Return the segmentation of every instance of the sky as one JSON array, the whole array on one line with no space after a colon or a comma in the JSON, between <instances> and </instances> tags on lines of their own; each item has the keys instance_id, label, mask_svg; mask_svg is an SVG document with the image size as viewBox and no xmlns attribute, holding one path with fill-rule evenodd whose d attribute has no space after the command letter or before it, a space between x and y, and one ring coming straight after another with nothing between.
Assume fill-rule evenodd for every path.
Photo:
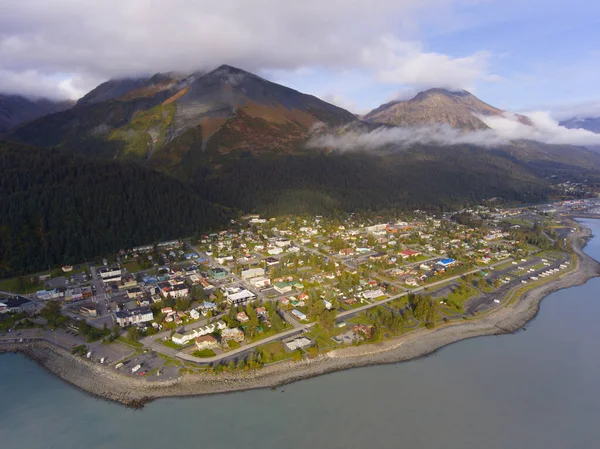
<instances>
[{"instance_id":1,"label":"sky","mask_svg":"<svg viewBox=\"0 0 600 449\"><path fill-rule=\"evenodd\" d=\"M355 113L364 113L390 100L408 98L421 90L434 87L469 90L488 103L510 111L544 113L556 120L579 115L600 116L600 1L591 0L304 0L300 2L277 0L102 0L0 0L0 92L75 99L109 78L132 77L164 71L208 70L225 62L339 105Z\"/></svg>"}]
</instances>

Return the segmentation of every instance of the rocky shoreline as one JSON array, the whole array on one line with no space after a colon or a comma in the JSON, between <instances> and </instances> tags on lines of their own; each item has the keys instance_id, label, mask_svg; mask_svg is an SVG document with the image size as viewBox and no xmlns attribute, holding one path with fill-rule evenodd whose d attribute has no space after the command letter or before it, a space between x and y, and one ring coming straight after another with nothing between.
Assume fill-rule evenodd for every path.
<instances>
[{"instance_id":1,"label":"rocky shoreline","mask_svg":"<svg viewBox=\"0 0 600 449\"><path fill-rule=\"evenodd\" d=\"M185 375L170 381L148 381L122 375L107 367L76 356L47 342L17 343L1 345L0 352L21 352L67 382L97 397L118 402L131 407L139 408L152 399L173 396L187 396L222 393L250 389L275 387L308 378L341 370L368 365L400 362L428 355L445 346L463 340L479 336L512 333L518 330L537 315L542 299L554 291L583 284L591 278L600 276L600 264L582 251L591 235L591 229L583 228L571 236L574 251L577 257L576 268L559 278L530 290L515 302L472 320L441 325L433 330L421 329L378 344L341 348L315 358L297 362L288 361L267 366L260 370L247 372Z\"/></svg>"}]
</instances>

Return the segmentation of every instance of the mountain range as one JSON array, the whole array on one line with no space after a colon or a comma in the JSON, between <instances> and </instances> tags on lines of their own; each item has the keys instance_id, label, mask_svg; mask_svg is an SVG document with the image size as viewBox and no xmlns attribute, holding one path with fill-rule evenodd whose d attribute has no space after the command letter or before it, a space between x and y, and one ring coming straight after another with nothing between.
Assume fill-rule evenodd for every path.
<instances>
[{"instance_id":1,"label":"mountain range","mask_svg":"<svg viewBox=\"0 0 600 449\"><path fill-rule=\"evenodd\" d=\"M21 95L7 94L0 93L0 136L4 133L18 125L52 113L62 111L73 106L74 102L70 101L57 101L41 98L36 98L32 99Z\"/></svg>"},{"instance_id":2,"label":"mountain range","mask_svg":"<svg viewBox=\"0 0 600 449\"><path fill-rule=\"evenodd\" d=\"M600 117L575 117L570 119L562 121L559 124L569 129L582 129L590 131L595 133L600 134Z\"/></svg>"},{"instance_id":3,"label":"mountain range","mask_svg":"<svg viewBox=\"0 0 600 449\"><path fill-rule=\"evenodd\" d=\"M39 160L44 150L22 150L31 146L44 149L57 164L66 157L68 171L37 162L45 174L28 179L32 164L13 162L13 175L0 182L0 199L16 191L45 192L43 184L52 182L52 191L68 192L70 179L82 182L78 165L95 173L94 195L104 196L115 190L101 184L115 181L97 174L107 169L123 174L122 166L139 167L131 179L146 205L151 197L168 202L152 185L160 180L170 192L183 191L179 207L187 208L202 203L203 213L219 215L219 220L193 214L184 229L201 229L220 221L225 211L276 213L322 213L389 208L447 210L494 197L516 202L544 201L552 191L552 182L568 179L596 183L600 178L600 154L581 147L521 141L492 146L421 144L343 151L331 146L309 144L318 136L340 136L443 124L465 133L489 129L482 118L506 114L467 92L432 89L417 94L412 100L389 102L361 117L318 98L272 82L240 69L225 65L208 72L179 73L171 72L133 79L109 80L91 91L71 107L24 120L4 134L5 140L19 143L5 145L3 153ZM120 213L119 219L111 223L111 230L120 227L129 239L108 238L107 251L134 239L136 229L157 227L156 232L148 231L143 236L177 237L183 230L153 219L139 209L129 215ZM10 235L19 235L19 242L27 239L19 233L24 229L30 229L32 249L40 245L40 229L29 224L43 222L64 239L51 207L46 207L42 218L34 207L29 214L0 223ZM102 223L91 203L78 198L77 207L68 203L74 223ZM25 262L14 264L6 254L6 273L28 266ZM5 217L13 217L14 202L1 209ZM128 180L119 174L118 186L129 192ZM523 125L535 126L526 116L516 116ZM54 252L43 261L47 264L59 257ZM76 262L75 254L59 263Z\"/></svg>"}]
</instances>

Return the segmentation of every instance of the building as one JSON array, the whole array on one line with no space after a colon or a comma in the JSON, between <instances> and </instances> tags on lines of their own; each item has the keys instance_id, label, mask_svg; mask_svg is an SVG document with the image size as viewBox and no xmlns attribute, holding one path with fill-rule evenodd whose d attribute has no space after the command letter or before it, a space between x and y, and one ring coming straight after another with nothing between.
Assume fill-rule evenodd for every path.
<instances>
[{"instance_id":1,"label":"building","mask_svg":"<svg viewBox=\"0 0 600 449\"><path fill-rule=\"evenodd\" d=\"M226 291L226 297L229 304L239 305L244 304L252 300L256 297L251 291L241 288L231 288Z\"/></svg>"},{"instance_id":2,"label":"building","mask_svg":"<svg viewBox=\"0 0 600 449\"><path fill-rule=\"evenodd\" d=\"M405 259L412 257L416 257L421 255L422 254L418 251L416 251L409 249L405 249L407 250L404 250L399 253L402 258Z\"/></svg>"},{"instance_id":3,"label":"building","mask_svg":"<svg viewBox=\"0 0 600 449\"><path fill-rule=\"evenodd\" d=\"M216 323L212 323L203 327L197 328L185 333L176 333L170 338L173 342L179 345L184 345L190 342L196 338L207 335L226 329L227 327L224 321L219 321Z\"/></svg>"},{"instance_id":4,"label":"building","mask_svg":"<svg viewBox=\"0 0 600 449\"><path fill-rule=\"evenodd\" d=\"M385 293L380 289L375 289L377 290L372 290L363 292L362 295L365 299L369 299L373 300L380 297L384 297Z\"/></svg>"},{"instance_id":5,"label":"building","mask_svg":"<svg viewBox=\"0 0 600 449\"><path fill-rule=\"evenodd\" d=\"M97 311L95 307L89 307L83 306L82 308L81 306L80 312L81 314L86 315L93 318L97 317Z\"/></svg>"},{"instance_id":6,"label":"building","mask_svg":"<svg viewBox=\"0 0 600 449\"><path fill-rule=\"evenodd\" d=\"M270 279L265 277L257 277L249 279L250 284L254 287L257 288L265 288L269 286L270 284Z\"/></svg>"},{"instance_id":7,"label":"building","mask_svg":"<svg viewBox=\"0 0 600 449\"><path fill-rule=\"evenodd\" d=\"M195 344L198 350L212 349L217 347L218 346L218 342L216 338L211 335L204 335L206 336L196 337L195 340Z\"/></svg>"},{"instance_id":8,"label":"building","mask_svg":"<svg viewBox=\"0 0 600 449\"><path fill-rule=\"evenodd\" d=\"M275 242L275 245L281 248L284 248L291 245L292 242L288 239L280 239Z\"/></svg>"},{"instance_id":9,"label":"building","mask_svg":"<svg viewBox=\"0 0 600 449\"><path fill-rule=\"evenodd\" d=\"M249 279L263 276L265 275L265 271L264 269L259 267L260 268L252 268L245 270L244 269L241 273L241 277L244 279Z\"/></svg>"},{"instance_id":10,"label":"building","mask_svg":"<svg viewBox=\"0 0 600 449\"><path fill-rule=\"evenodd\" d=\"M307 318L306 314L296 309L293 309L291 313L300 320L306 320Z\"/></svg>"},{"instance_id":11,"label":"building","mask_svg":"<svg viewBox=\"0 0 600 449\"><path fill-rule=\"evenodd\" d=\"M137 299L143 296L143 292L142 291L139 287L134 287L136 288L131 288L126 290L127 297L130 299Z\"/></svg>"},{"instance_id":12,"label":"building","mask_svg":"<svg viewBox=\"0 0 600 449\"><path fill-rule=\"evenodd\" d=\"M122 273L121 269L117 266L113 267L105 267L100 269L99 272L100 276L104 283L116 282L120 282Z\"/></svg>"},{"instance_id":13,"label":"building","mask_svg":"<svg viewBox=\"0 0 600 449\"><path fill-rule=\"evenodd\" d=\"M50 290L41 290L36 292L36 297L41 300L51 300L64 298L64 290L58 289L52 289Z\"/></svg>"},{"instance_id":14,"label":"building","mask_svg":"<svg viewBox=\"0 0 600 449\"><path fill-rule=\"evenodd\" d=\"M238 312L236 316L237 321L241 322L239 323L244 323L249 321L249 317L248 316L245 312L241 311L243 312Z\"/></svg>"},{"instance_id":15,"label":"building","mask_svg":"<svg viewBox=\"0 0 600 449\"><path fill-rule=\"evenodd\" d=\"M444 268L446 268L452 266L456 264L456 262L454 259L450 258L446 258L446 259L439 260L436 265L438 265Z\"/></svg>"},{"instance_id":16,"label":"building","mask_svg":"<svg viewBox=\"0 0 600 449\"><path fill-rule=\"evenodd\" d=\"M243 341L245 337L244 333L241 329L237 328L226 328L221 331L221 337L223 341L226 341L233 340L237 342L241 342Z\"/></svg>"},{"instance_id":17,"label":"building","mask_svg":"<svg viewBox=\"0 0 600 449\"><path fill-rule=\"evenodd\" d=\"M12 296L2 297L0 299L0 313L19 313L30 312L35 310L35 303L24 297L17 295Z\"/></svg>"},{"instance_id":18,"label":"building","mask_svg":"<svg viewBox=\"0 0 600 449\"><path fill-rule=\"evenodd\" d=\"M292 291L292 285L286 282L278 282L274 284L274 289L281 294L287 293Z\"/></svg>"},{"instance_id":19,"label":"building","mask_svg":"<svg viewBox=\"0 0 600 449\"><path fill-rule=\"evenodd\" d=\"M154 319L152 311L149 307L141 307L133 309L115 312L115 317L117 322L121 327L125 327L131 325L135 325L151 321Z\"/></svg>"},{"instance_id":20,"label":"building","mask_svg":"<svg viewBox=\"0 0 600 449\"><path fill-rule=\"evenodd\" d=\"M221 268L214 268L210 270L209 269L208 273L212 278L217 279L224 279L227 275L227 271Z\"/></svg>"},{"instance_id":21,"label":"building","mask_svg":"<svg viewBox=\"0 0 600 449\"><path fill-rule=\"evenodd\" d=\"M301 337L293 340L284 344L290 351L292 351L306 347L311 345L311 340L305 337Z\"/></svg>"}]
</instances>

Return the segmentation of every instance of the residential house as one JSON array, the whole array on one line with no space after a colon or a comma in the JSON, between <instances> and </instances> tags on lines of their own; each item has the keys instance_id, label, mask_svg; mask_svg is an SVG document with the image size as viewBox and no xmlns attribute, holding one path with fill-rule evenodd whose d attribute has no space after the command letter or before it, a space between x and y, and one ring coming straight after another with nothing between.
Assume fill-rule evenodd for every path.
<instances>
[{"instance_id":1,"label":"residential house","mask_svg":"<svg viewBox=\"0 0 600 449\"><path fill-rule=\"evenodd\" d=\"M198 337L197 337L193 340L195 340L195 344L198 350L212 349L217 347L218 346L218 342L216 338L211 335L206 335Z\"/></svg>"}]
</instances>

